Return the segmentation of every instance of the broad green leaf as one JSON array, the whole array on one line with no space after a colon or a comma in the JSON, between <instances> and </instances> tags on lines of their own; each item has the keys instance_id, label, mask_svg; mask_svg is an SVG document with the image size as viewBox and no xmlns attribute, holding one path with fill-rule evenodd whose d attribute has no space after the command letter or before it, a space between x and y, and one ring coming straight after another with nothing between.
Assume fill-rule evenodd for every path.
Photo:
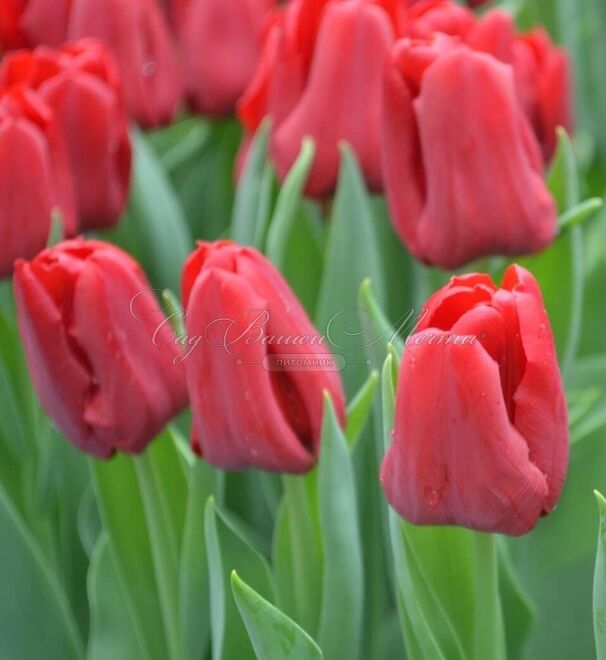
<instances>
[{"instance_id":1,"label":"broad green leaf","mask_svg":"<svg viewBox=\"0 0 606 660\"><path fill-rule=\"evenodd\" d=\"M330 398L326 394L325 401L321 448L318 469L318 493L324 562L323 573L323 592L318 639L327 660L354 660L359 657L364 599L364 589L361 542L359 528L356 488L350 454Z\"/></svg>"},{"instance_id":2,"label":"broad green leaf","mask_svg":"<svg viewBox=\"0 0 606 660\"><path fill-rule=\"evenodd\" d=\"M267 118L260 126L249 149L241 177L236 191L231 226L231 238L236 242L247 245L254 245L261 231L258 227L266 224L270 213L268 201L270 191L267 184L268 175L266 170L268 145L271 126L270 122Z\"/></svg>"},{"instance_id":3,"label":"broad green leaf","mask_svg":"<svg viewBox=\"0 0 606 660\"><path fill-rule=\"evenodd\" d=\"M258 660L320 660L323 656L321 650L309 635L299 626L240 579L234 570L231 577L232 591L256 654Z\"/></svg>"},{"instance_id":4,"label":"broad green leaf","mask_svg":"<svg viewBox=\"0 0 606 660\"><path fill-rule=\"evenodd\" d=\"M74 617L62 586L3 489L0 488L0 625L0 657L12 660L31 660L35 658L46 658L50 660L77 660L83 657L83 644Z\"/></svg>"},{"instance_id":5,"label":"broad green leaf","mask_svg":"<svg viewBox=\"0 0 606 660\"><path fill-rule=\"evenodd\" d=\"M594 492L597 500L599 509L600 521L594 579L593 605L594 623L594 629L597 653L598 660L604 660L606 657L606 501L602 495L597 491Z\"/></svg>"},{"instance_id":6,"label":"broad green leaf","mask_svg":"<svg viewBox=\"0 0 606 660\"><path fill-rule=\"evenodd\" d=\"M268 565L264 557L253 548L229 518L219 511L212 497L206 503L205 518L205 534L210 585L210 616L213 660L231 660L235 658L239 660L254 659L255 655L231 592L230 581L231 571L236 570L257 591L266 599L273 600L273 587Z\"/></svg>"},{"instance_id":7,"label":"broad green leaf","mask_svg":"<svg viewBox=\"0 0 606 660\"><path fill-rule=\"evenodd\" d=\"M146 141L146 137L135 128L131 134L134 153L133 174L129 202L126 212L120 224L109 236L137 258L155 286L176 291L180 290L180 279L183 263L193 247L193 241L174 190L155 154Z\"/></svg>"},{"instance_id":8,"label":"broad green leaf","mask_svg":"<svg viewBox=\"0 0 606 660\"><path fill-rule=\"evenodd\" d=\"M361 434L371 414L373 405L379 382L379 375L377 371L373 370L354 398L351 400L347 408L347 423L345 431L345 435L350 449L355 448Z\"/></svg>"},{"instance_id":9,"label":"broad green leaf","mask_svg":"<svg viewBox=\"0 0 606 660\"><path fill-rule=\"evenodd\" d=\"M139 628L137 618L133 616L123 590L114 559L111 552L107 534L104 532L99 536L92 554L88 578L89 603L91 620L88 647L86 656L87 660L148 660L144 638L146 631Z\"/></svg>"},{"instance_id":10,"label":"broad green leaf","mask_svg":"<svg viewBox=\"0 0 606 660\"><path fill-rule=\"evenodd\" d=\"M289 242L293 227L297 219L297 211L302 199L302 195L313 161L315 151L314 142L307 138L303 140L300 154L283 182L276 204L276 208L269 227L265 252L270 260L281 270L285 266Z\"/></svg>"},{"instance_id":11,"label":"broad green leaf","mask_svg":"<svg viewBox=\"0 0 606 660\"><path fill-rule=\"evenodd\" d=\"M190 467L188 478L189 489L180 563L180 604L182 635L184 642L185 660L198 660L206 655L210 640L210 596L204 525L204 510L208 498L218 492L219 473L202 461L198 461Z\"/></svg>"},{"instance_id":12,"label":"broad green leaf","mask_svg":"<svg viewBox=\"0 0 606 660\"><path fill-rule=\"evenodd\" d=\"M331 215L323 276L315 317L317 326L322 331L327 330L329 343L334 346L333 352L345 355L349 362L343 374L348 394L354 394L366 377L366 347L369 337L360 323L358 293L362 281L368 277L373 281L380 305L386 300L380 250L376 234L375 219L369 197L355 155L349 146L344 143L341 147L341 160L338 184Z\"/></svg>"}]
</instances>

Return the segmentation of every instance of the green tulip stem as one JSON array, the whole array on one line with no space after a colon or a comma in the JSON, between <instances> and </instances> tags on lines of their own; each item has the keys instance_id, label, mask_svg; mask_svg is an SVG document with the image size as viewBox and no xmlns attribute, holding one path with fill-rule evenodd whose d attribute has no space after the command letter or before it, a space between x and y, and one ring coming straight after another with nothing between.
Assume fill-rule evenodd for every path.
<instances>
[{"instance_id":1,"label":"green tulip stem","mask_svg":"<svg viewBox=\"0 0 606 660\"><path fill-rule=\"evenodd\" d=\"M133 460L142 498L150 538L149 539L164 625L165 634L169 660L183 660L183 655L180 634L178 593L176 588L178 569L178 559L177 550L168 531L170 525L164 505L158 494L157 477L148 452L144 452Z\"/></svg>"},{"instance_id":2,"label":"green tulip stem","mask_svg":"<svg viewBox=\"0 0 606 660\"><path fill-rule=\"evenodd\" d=\"M475 586L474 654L475 660L505 660L503 621L498 582L498 560L496 538L493 534L476 533L474 538L476 563Z\"/></svg>"}]
</instances>

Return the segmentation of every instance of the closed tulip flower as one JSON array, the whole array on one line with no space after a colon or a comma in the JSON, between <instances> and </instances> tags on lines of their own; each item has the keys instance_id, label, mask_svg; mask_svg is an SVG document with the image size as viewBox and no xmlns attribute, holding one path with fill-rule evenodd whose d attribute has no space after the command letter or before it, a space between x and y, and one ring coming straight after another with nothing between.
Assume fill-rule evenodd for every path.
<instances>
[{"instance_id":1,"label":"closed tulip flower","mask_svg":"<svg viewBox=\"0 0 606 660\"><path fill-rule=\"evenodd\" d=\"M65 40L66 36L68 16L71 3L71 0L0 0L0 51L9 49L33 47L42 44L57 46Z\"/></svg>"},{"instance_id":2,"label":"closed tulip flower","mask_svg":"<svg viewBox=\"0 0 606 660\"><path fill-rule=\"evenodd\" d=\"M145 127L152 127L168 123L174 118L183 97L183 85L176 47L172 39L163 11L155 0L73 0L68 33L71 40L94 36L104 42L116 59L122 80L129 114L136 121Z\"/></svg>"},{"instance_id":3,"label":"closed tulip flower","mask_svg":"<svg viewBox=\"0 0 606 660\"><path fill-rule=\"evenodd\" d=\"M118 73L111 58L102 43L92 40L83 40L60 47L59 51L42 46L33 51L19 51L6 57L0 69L0 85L11 85L21 82L37 90L38 94L54 113L64 135L76 186L81 228L99 228L111 226L117 222L124 208L129 188L131 157L127 120Z\"/></svg>"},{"instance_id":4,"label":"closed tulip flower","mask_svg":"<svg viewBox=\"0 0 606 660\"><path fill-rule=\"evenodd\" d=\"M567 53L561 48L554 46L548 34L540 27L527 34L514 39L512 60L517 76L519 94L541 145L545 159L549 160L554 153L557 143L556 129L559 125L572 132L574 123L573 119L570 64Z\"/></svg>"},{"instance_id":5,"label":"closed tulip flower","mask_svg":"<svg viewBox=\"0 0 606 660\"><path fill-rule=\"evenodd\" d=\"M0 93L0 276L10 275L16 258L31 258L46 245L51 228L53 212L59 213L63 223L63 229L69 236L76 231L75 203L73 182L63 138L52 112L34 91L19 85Z\"/></svg>"},{"instance_id":6,"label":"closed tulip flower","mask_svg":"<svg viewBox=\"0 0 606 660\"><path fill-rule=\"evenodd\" d=\"M473 49L492 55L501 61L512 66L515 74L516 91L541 147L546 163L553 156L557 139L556 128L561 125L570 132L573 128L572 90L569 58L565 50L555 46L544 29L538 28L524 34L517 34L512 14L500 9L489 10L480 18L468 9L449 0L419 0L406 14L406 35L415 39L431 39L437 32L456 37Z\"/></svg>"},{"instance_id":7,"label":"closed tulip flower","mask_svg":"<svg viewBox=\"0 0 606 660\"><path fill-rule=\"evenodd\" d=\"M476 52L443 34L430 41L401 40L394 46L386 76L382 146L386 192L395 228L412 253L425 262L446 268L455 268L479 257L492 254L513 255L540 251L553 240L556 230L556 208L543 180L543 161L539 144L517 97L512 67L487 54Z\"/></svg>"},{"instance_id":8,"label":"closed tulip flower","mask_svg":"<svg viewBox=\"0 0 606 660\"><path fill-rule=\"evenodd\" d=\"M238 99L244 92L253 75L262 50L264 28L268 13L276 4L275 0L171 0L171 11L181 51L186 77L187 92L192 107L202 114L219 116L233 113Z\"/></svg>"},{"instance_id":9,"label":"closed tulip flower","mask_svg":"<svg viewBox=\"0 0 606 660\"><path fill-rule=\"evenodd\" d=\"M424 525L458 525L482 531L518 535L528 532L556 506L565 479L569 448L566 404L552 335L538 283L528 271L516 265L508 267L500 290L487 275L475 274L456 277L429 299L425 316L407 343L402 360L397 391L394 440L382 464L381 480L389 502L408 521Z\"/></svg>"},{"instance_id":10,"label":"closed tulip flower","mask_svg":"<svg viewBox=\"0 0 606 660\"><path fill-rule=\"evenodd\" d=\"M332 357L295 296L279 273L263 256L253 249L223 241L212 244L202 242L186 263L183 275L183 300L186 311L186 325L192 348L185 359L193 419L193 448L214 466L230 470L252 468L291 473L304 473L313 466L319 451L324 390L330 394L340 419L344 422L344 397L341 382Z\"/></svg>"},{"instance_id":11,"label":"closed tulip flower","mask_svg":"<svg viewBox=\"0 0 606 660\"><path fill-rule=\"evenodd\" d=\"M250 137L267 114L273 118L272 156L280 177L284 177L296 159L304 136L311 136L315 140L316 152L307 187L307 193L316 196L330 195L335 190L339 164L339 141L348 141L356 153L367 182L372 189L379 190L382 186L379 143L382 74L387 54L395 38L398 14L393 2L366 0L293 0L279 15L268 35L264 52L256 74L239 106L239 114Z\"/></svg>"},{"instance_id":12,"label":"closed tulip flower","mask_svg":"<svg viewBox=\"0 0 606 660\"><path fill-rule=\"evenodd\" d=\"M44 409L69 440L79 449L99 458L109 458L114 452L139 453L168 421L186 405L186 384L182 366L173 363L178 350L161 332L169 332L163 315L138 264L119 248L103 242L78 240L64 242L42 252L30 262L21 261L16 264L14 284L19 323L33 384Z\"/></svg>"}]
</instances>

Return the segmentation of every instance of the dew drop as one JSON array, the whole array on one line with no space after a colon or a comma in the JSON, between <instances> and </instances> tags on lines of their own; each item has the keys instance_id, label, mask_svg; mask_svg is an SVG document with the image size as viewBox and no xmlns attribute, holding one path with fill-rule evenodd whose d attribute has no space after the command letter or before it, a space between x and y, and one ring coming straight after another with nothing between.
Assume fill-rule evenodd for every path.
<instances>
[{"instance_id":1,"label":"dew drop","mask_svg":"<svg viewBox=\"0 0 606 660\"><path fill-rule=\"evenodd\" d=\"M424 497L427 503L431 507L435 507L441 502L442 496L440 492L434 488L427 486L424 490Z\"/></svg>"},{"instance_id":2,"label":"dew drop","mask_svg":"<svg viewBox=\"0 0 606 660\"><path fill-rule=\"evenodd\" d=\"M155 61L149 60L143 64L142 69L142 74L144 78L148 78L152 76L156 73L157 66Z\"/></svg>"}]
</instances>

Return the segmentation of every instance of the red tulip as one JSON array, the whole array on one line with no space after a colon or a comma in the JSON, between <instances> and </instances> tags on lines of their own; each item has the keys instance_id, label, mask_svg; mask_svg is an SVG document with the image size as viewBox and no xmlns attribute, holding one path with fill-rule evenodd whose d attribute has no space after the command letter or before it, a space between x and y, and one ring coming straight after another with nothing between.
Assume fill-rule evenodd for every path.
<instances>
[{"instance_id":1,"label":"red tulip","mask_svg":"<svg viewBox=\"0 0 606 660\"><path fill-rule=\"evenodd\" d=\"M82 228L108 227L116 223L125 205L129 187L131 156L127 122L118 75L113 62L102 43L92 40L84 40L63 46L59 51L42 46L33 51L19 51L5 57L0 71L0 85L7 86L21 82L35 89L54 113L61 127L68 149L72 171L75 179L80 219Z\"/></svg>"},{"instance_id":2,"label":"red tulip","mask_svg":"<svg viewBox=\"0 0 606 660\"><path fill-rule=\"evenodd\" d=\"M408 521L422 525L454 524L482 531L519 535L532 530L539 518L554 509L565 481L568 458L567 409L552 336L538 284L529 272L515 264L506 270L501 290L496 287L487 275L477 274L455 277L427 301L427 315L407 342L400 370L396 406L394 440L384 460L381 472L382 485L392 506Z\"/></svg>"},{"instance_id":3,"label":"red tulip","mask_svg":"<svg viewBox=\"0 0 606 660\"><path fill-rule=\"evenodd\" d=\"M183 87L176 47L169 32L165 17L155 0L73 0L69 26L69 38L74 39L85 37L95 37L105 42L118 64L124 87L127 105L130 116L145 127L152 127L170 122L174 118L182 99Z\"/></svg>"},{"instance_id":4,"label":"red tulip","mask_svg":"<svg viewBox=\"0 0 606 660\"><path fill-rule=\"evenodd\" d=\"M70 235L76 231L75 203L73 182L63 138L52 113L35 92L20 86L16 86L0 94L0 235L0 276L11 275L14 259L32 257L46 245L50 233L52 213L56 210L60 212L65 232Z\"/></svg>"},{"instance_id":5,"label":"red tulip","mask_svg":"<svg viewBox=\"0 0 606 660\"><path fill-rule=\"evenodd\" d=\"M475 25L476 17L469 9L449 0L420 0L413 4L407 13L406 28L406 35L416 39L430 39L438 32L455 36L464 37L471 28Z\"/></svg>"},{"instance_id":6,"label":"red tulip","mask_svg":"<svg viewBox=\"0 0 606 660\"><path fill-rule=\"evenodd\" d=\"M235 109L236 103L252 78L262 50L263 30L268 12L276 5L275 0L171 0L171 12L181 48L186 77L188 95L194 109L202 114L219 115L231 114Z\"/></svg>"},{"instance_id":7,"label":"red tulip","mask_svg":"<svg viewBox=\"0 0 606 660\"><path fill-rule=\"evenodd\" d=\"M179 352L160 332L153 333L165 319L138 264L120 249L108 243L78 239L64 242L42 252L31 262L20 261L16 264L14 286L20 327L32 380L43 407L67 438L78 448L100 458L110 457L117 450L129 453L139 453L171 418L185 406L187 398L184 372L181 366L172 362Z\"/></svg>"},{"instance_id":8,"label":"red tulip","mask_svg":"<svg viewBox=\"0 0 606 660\"><path fill-rule=\"evenodd\" d=\"M57 46L65 40L67 28L67 23L71 0L0 0L0 51L9 49L31 47L42 44Z\"/></svg>"},{"instance_id":9,"label":"red tulip","mask_svg":"<svg viewBox=\"0 0 606 660\"><path fill-rule=\"evenodd\" d=\"M570 65L566 51L553 45L549 36L543 29L539 28L516 39L513 45L513 64L517 75L519 93L543 150L544 157L548 161L552 156L557 145L556 127L561 126L572 132L574 122L573 119Z\"/></svg>"},{"instance_id":10,"label":"red tulip","mask_svg":"<svg viewBox=\"0 0 606 660\"><path fill-rule=\"evenodd\" d=\"M443 34L431 42L402 40L394 47L386 78L382 145L385 185L394 224L401 238L420 260L446 268L455 268L475 258L491 254L517 254L535 252L547 246L556 233L556 209L543 181L543 164L539 146L516 95L512 68L485 54L475 52Z\"/></svg>"},{"instance_id":11,"label":"red tulip","mask_svg":"<svg viewBox=\"0 0 606 660\"><path fill-rule=\"evenodd\" d=\"M356 153L369 186L375 190L382 187L379 147L381 92L381 77L387 54L395 38L397 8L393 2L365 0L293 0L276 19L268 35L265 48L256 75L240 103L239 114L250 137L267 114L272 116L274 129L270 152L282 179L297 158L304 136L310 136L315 140L316 153L306 191L315 196L329 195L335 190L339 164L339 141L348 141Z\"/></svg>"},{"instance_id":12,"label":"red tulip","mask_svg":"<svg viewBox=\"0 0 606 660\"><path fill-rule=\"evenodd\" d=\"M278 271L258 251L224 241L211 244L202 242L186 263L183 275L183 300L186 311L186 323L191 349L185 360L193 419L192 443L195 450L217 467L234 470L253 467L273 471L300 473L309 471L318 455L323 411L323 390L330 394L339 416L344 421L344 397L340 379L334 368L334 359L293 293Z\"/></svg>"},{"instance_id":13,"label":"red tulip","mask_svg":"<svg viewBox=\"0 0 606 660\"><path fill-rule=\"evenodd\" d=\"M473 49L489 54L514 67L517 93L541 146L546 162L552 157L557 141L556 128L560 125L571 131L573 127L571 80L569 60L565 50L554 46L549 36L541 27L526 34L517 35L512 15L500 9L490 10L480 18L467 9L448 0L419 0L406 14L406 35L416 39L430 39L438 32L457 37Z\"/></svg>"}]
</instances>

